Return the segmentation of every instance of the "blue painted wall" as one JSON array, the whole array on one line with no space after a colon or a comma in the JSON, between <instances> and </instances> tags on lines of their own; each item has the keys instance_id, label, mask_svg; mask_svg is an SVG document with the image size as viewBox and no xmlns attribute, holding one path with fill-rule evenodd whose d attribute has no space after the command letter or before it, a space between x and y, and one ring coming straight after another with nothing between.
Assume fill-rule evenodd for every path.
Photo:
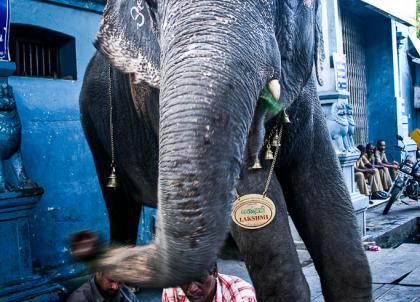
<instances>
[{"instance_id":1,"label":"blue painted wall","mask_svg":"<svg viewBox=\"0 0 420 302\"><path fill-rule=\"evenodd\" d=\"M9 78L9 84L13 86L16 100L23 126L22 151L27 171L30 177L45 189L45 194L35 209L31 221L31 243L33 260L43 268L47 267L51 268L68 262L67 238L72 232L84 229L92 229L101 232L104 237L108 238L108 223L106 210L98 185L92 158L83 134L79 118L79 110L78 99L86 66L94 51L92 44L101 16L91 10L32 0L12 0L12 22L42 27L75 37L76 47L77 80L60 80L14 76ZM150 240L151 234L150 228L143 228L138 237L143 242ZM142 224L150 225L152 211L147 209L147 214L142 216Z\"/></svg>"},{"instance_id":2,"label":"blue painted wall","mask_svg":"<svg viewBox=\"0 0 420 302\"><path fill-rule=\"evenodd\" d=\"M367 90L368 121L369 141L375 144L378 139L385 139L389 147L387 151L395 158L400 155L391 148L395 143L395 135L397 132L397 108L395 96L394 69L392 43L391 20L380 15L376 15L367 21L366 30L366 37L367 41L366 46Z\"/></svg>"}]
</instances>

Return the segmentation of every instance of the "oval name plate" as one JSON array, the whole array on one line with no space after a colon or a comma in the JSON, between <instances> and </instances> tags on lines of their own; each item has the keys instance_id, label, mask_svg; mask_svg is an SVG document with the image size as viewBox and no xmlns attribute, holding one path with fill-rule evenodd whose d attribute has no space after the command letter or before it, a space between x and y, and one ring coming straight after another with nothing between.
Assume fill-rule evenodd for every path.
<instances>
[{"instance_id":1,"label":"oval name plate","mask_svg":"<svg viewBox=\"0 0 420 302\"><path fill-rule=\"evenodd\" d=\"M259 194L250 194L239 197L235 200L232 211L231 216L234 222L239 226L243 228L250 229L257 229L262 228L269 224L274 218L276 213L276 209L274 203L270 199Z\"/></svg>"}]
</instances>

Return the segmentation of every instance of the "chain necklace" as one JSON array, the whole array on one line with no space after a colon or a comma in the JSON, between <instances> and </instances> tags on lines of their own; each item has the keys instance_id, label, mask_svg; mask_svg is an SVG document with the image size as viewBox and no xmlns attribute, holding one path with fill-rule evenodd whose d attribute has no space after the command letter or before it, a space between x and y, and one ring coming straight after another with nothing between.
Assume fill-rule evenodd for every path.
<instances>
[{"instance_id":1,"label":"chain necklace","mask_svg":"<svg viewBox=\"0 0 420 302\"><path fill-rule=\"evenodd\" d=\"M280 152L282 135L284 125L290 123L286 112L283 109L282 114L282 120L279 129L276 125L267 138L264 144L265 145L269 143L273 135L278 135L278 146L274 147L276 148L270 170L262 194L249 194L241 196L240 197L237 191L237 197L233 205L231 216L233 221L240 227L248 229L258 229L266 226L275 218L276 208L272 200L267 197L267 193L269 189L277 159Z\"/></svg>"},{"instance_id":2,"label":"chain necklace","mask_svg":"<svg viewBox=\"0 0 420 302\"><path fill-rule=\"evenodd\" d=\"M111 169L111 173L108 178L107 187L110 188L117 188L119 184L118 185L118 180L116 174L115 150L114 137L113 111L112 92L112 69L110 64L109 63L108 70L108 86L109 108L109 119L110 131L111 153L111 163L110 167Z\"/></svg>"}]
</instances>

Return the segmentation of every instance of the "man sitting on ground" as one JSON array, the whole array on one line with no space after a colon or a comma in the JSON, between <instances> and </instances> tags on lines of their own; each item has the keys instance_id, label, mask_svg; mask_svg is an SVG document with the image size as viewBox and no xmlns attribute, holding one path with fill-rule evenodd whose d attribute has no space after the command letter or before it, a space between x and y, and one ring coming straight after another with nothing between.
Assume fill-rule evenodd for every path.
<instances>
[{"instance_id":1,"label":"man sitting on ground","mask_svg":"<svg viewBox=\"0 0 420 302\"><path fill-rule=\"evenodd\" d=\"M119 282L109 279L101 272L96 272L93 278L92 278L72 293L72 294L67 300L67 302L138 302L138 300L132 291L126 286Z\"/></svg>"},{"instance_id":2,"label":"man sitting on ground","mask_svg":"<svg viewBox=\"0 0 420 302\"><path fill-rule=\"evenodd\" d=\"M205 273L202 278L177 288L168 288L163 290L162 297L162 302L210 302L215 301L220 302L224 301L229 302L256 302L255 291L252 285L237 277L221 274L218 273L217 265L215 262Z\"/></svg>"}]
</instances>

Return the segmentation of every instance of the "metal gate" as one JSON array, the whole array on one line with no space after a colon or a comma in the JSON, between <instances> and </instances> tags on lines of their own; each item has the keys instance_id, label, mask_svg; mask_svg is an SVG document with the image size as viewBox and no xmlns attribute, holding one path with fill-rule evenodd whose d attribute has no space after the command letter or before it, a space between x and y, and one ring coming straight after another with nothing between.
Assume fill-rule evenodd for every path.
<instances>
[{"instance_id":1,"label":"metal gate","mask_svg":"<svg viewBox=\"0 0 420 302\"><path fill-rule=\"evenodd\" d=\"M347 57L348 75L348 82L350 95L349 102L353 107L353 114L355 122L355 127L354 140L356 145L362 144L365 145L368 143L368 130L367 107L366 65L365 46L365 40L363 28L363 22L361 18L342 10L342 18L344 53Z\"/></svg>"}]
</instances>

